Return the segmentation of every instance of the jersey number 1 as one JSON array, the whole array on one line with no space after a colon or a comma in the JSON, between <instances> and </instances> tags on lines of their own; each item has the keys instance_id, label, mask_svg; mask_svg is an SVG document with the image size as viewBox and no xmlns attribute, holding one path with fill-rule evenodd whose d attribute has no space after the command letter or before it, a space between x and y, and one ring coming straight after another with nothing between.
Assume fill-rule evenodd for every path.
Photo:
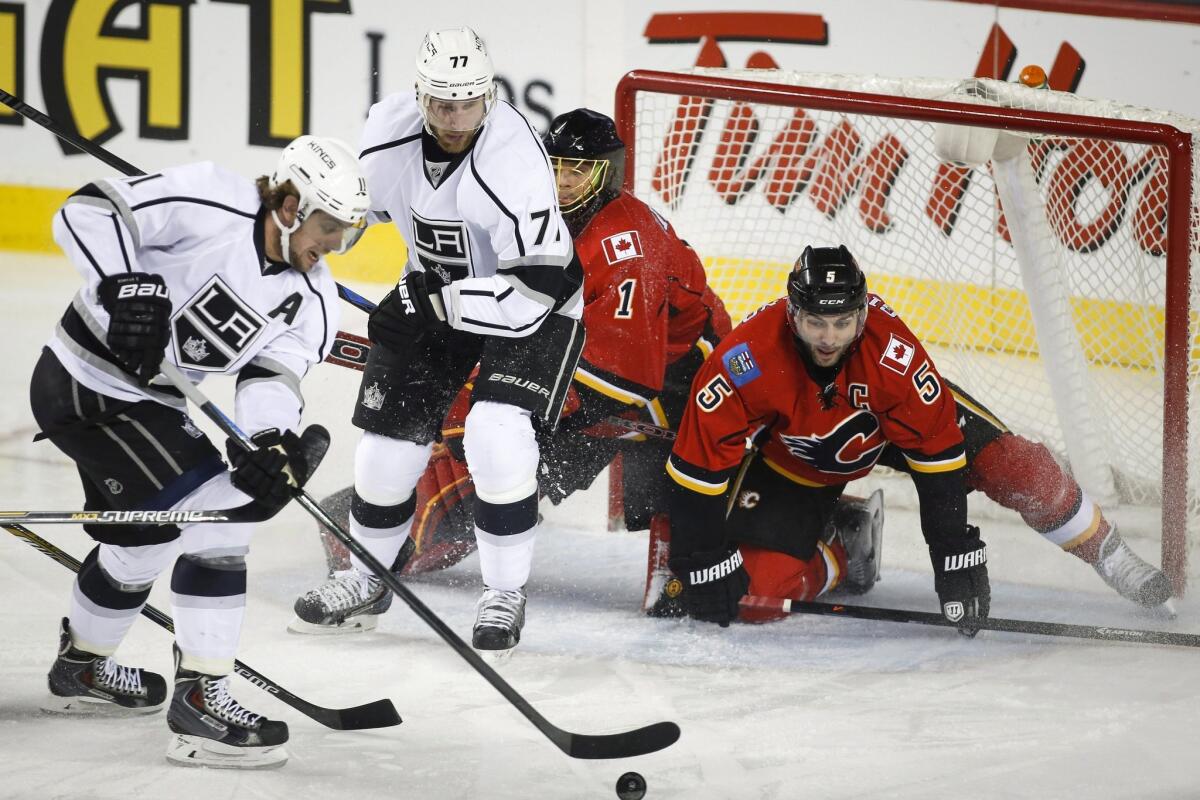
<instances>
[{"instance_id":1,"label":"jersey number 1","mask_svg":"<svg viewBox=\"0 0 1200 800\"><path fill-rule=\"evenodd\" d=\"M628 278L619 285L617 290L620 296L620 302L618 307L614 313L614 318L625 319L632 318L633 314L632 305L633 298L636 288L637 280L634 278Z\"/></svg>"}]
</instances>

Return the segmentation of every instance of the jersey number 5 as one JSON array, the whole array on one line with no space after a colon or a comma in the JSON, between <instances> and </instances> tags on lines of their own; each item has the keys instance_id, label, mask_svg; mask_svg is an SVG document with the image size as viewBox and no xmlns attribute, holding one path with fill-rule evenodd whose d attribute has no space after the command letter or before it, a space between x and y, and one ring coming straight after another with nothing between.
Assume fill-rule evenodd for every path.
<instances>
[{"instance_id":1,"label":"jersey number 5","mask_svg":"<svg viewBox=\"0 0 1200 800\"><path fill-rule=\"evenodd\" d=\"M702 411L711 412L718 408L725 398L731 396L733 392L732 388L725 379L723 375L717 375L704 386L696 395L696 402Z\"/></svg>"},{"instance_id":2,"label":"jersey number 5","mask_svg":"<svg viewBox=\"0 0 1200 800\"><path fill-rule=\"evenodd\" d=\"M922 401L926 404L932 404L939 395L941 391L940 383L933 371L929 361L925 361L913 376L913 382Z\"/></svg>"}]
</instances>

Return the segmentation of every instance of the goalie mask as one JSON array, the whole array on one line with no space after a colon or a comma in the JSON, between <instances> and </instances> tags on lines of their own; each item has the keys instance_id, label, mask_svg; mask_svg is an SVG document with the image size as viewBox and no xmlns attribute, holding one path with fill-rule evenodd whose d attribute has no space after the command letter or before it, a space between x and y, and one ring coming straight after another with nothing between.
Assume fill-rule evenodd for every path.
<instances>
[{"instance_id":1,"label":"goalie mask","mask_svg":"<svg viewBox=\"0 0 1200 800\"><path fill-rule=\"evenodd\" d=\"M416 60L416 90L418 106L427 132L442 141L439 133L473 133L481 128L495 104L494 69L484 43L470 27L431 31L423 38Z\"/></svg>"},{"instance_id":2,"label":"goalie mask","mask_svg":"<svg viewBox=\"0 0 1200 800\"><path fill-rule=\"evenodd\" d=\"M343 229L340 243L332 252L342 253L355 243L365 229L365 218L369 208L369 200L365 178L354 153L345 143L333 138L305 135L297 138L285 147L269 182L270 189L277 189L289 181L298 194L299 202L296 217L291 226L283 225L275 209L271 213L281 232L281 246L284 257L290 259L290 238L315 211L321 211L330 216Z\"/></svg>"},{"instance_id":3,"label":"goalie mask","mask_svg":"<svg viewBox=\"0 0 1200 800\"><path fill-rule=\"evenodd\" d=\"M584 217L583 224L599 207L619 193L624 179L625 147L611 118L589 109L580 108L560 115L552 121L543 139L555 173L560 209L569 222L572 215Z\"/></svg>"},{"instance_id":4,"label":"goalie mask","mask_svg":"<svg viewBox=\"0 0 1200 800\"><path fill-rule=\"evenodd\" d=\"M837 366L862 334L867 316L865 276L852 255L844 245L834 248L816 248L807 246L797 261L788 280L788 322L801 352L815 366L825 368Z\"/></svg>"}]
</instances>

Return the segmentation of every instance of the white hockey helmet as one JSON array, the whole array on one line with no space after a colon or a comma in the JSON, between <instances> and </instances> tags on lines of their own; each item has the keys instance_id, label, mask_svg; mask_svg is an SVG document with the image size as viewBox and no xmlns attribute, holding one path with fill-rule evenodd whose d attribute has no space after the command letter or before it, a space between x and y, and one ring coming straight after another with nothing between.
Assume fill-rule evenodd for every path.
<instances>
[{"instance_id":1,"label":"white hockey helmet","mask_svg":"<svg viewBox=\"0 0 1200 800\"><path fill-rule=\"evenodd\" d=\"M418 104L425 122L425 128L432 133L429 112L430 100L458 102L483 98L484 111L477 121L471 120L469 130L476 130L482 126L495 103L494 67L481 38L469 27L429 31L421 43L416 60L416 88ZM445 120L439 119L434 122L443 129L459 130L448 126Z\"/></svg>"},{"instance_id":2,"label":"white hockey helmet","mask_svg":"<svg viewBox=\"0 0 1200 800\"><path fill-rule=\"evenodd\" d=\"M277 188L289 181L299 194L299 205L296 219L290 227L283 226L276 213L275 220L283 233L283 250L286 255L290 234L295 232L314 209L322 210L339 221L348 225L338 252L345 252L360 236L365 225L365 217L370 207L366 181L355 154L346 143L334 138L309 135L302 135L287 145L282 152L270 180L270 188Z\"/></svg>"}]
</instances>

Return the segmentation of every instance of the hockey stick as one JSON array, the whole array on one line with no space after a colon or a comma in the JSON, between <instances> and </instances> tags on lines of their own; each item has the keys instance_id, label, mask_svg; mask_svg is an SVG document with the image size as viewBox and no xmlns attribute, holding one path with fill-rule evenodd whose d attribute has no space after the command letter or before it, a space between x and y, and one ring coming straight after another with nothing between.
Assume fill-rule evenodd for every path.
<instances>
[{"instance_id":1,"label":"hockey stick","mask_svg":"<svg viewBox=\"0 0 1200 800\"><path fill-rule=\"evenodd\" d=\"M0 102L26 118L31 120L71 146L96 158L107 165L128 176L146 175L144 171L123 160L99 144L65 129L47 115L0 88ZM376 306L372 302L350 289L338 283L337 288L339 297L358 308L369 313Z\"/></svg>"},{"instance_id":2,"label":"hockey stick","mask_svg":"<svg viewBox=\"0 0 1200 800\"><path fill-rule=\"evenodd\" d=\"M608 416L605 422L624 429L656 438L672 441L676 440L676 431L642 421L615 416Z\"/></svg>"},{"instance_id":3,"label":"hockey stick","mask_svg":"<svg viewBox=\"0 0 1200 800\"><path fill-rule=\"evenodd\" d=\"M1200 647L1200 635L1170 632L1010 619L990 617L982 619L972 618L970 624L978 629L1020 633L1108 641ZM803 613L902 623L912 623L957 629L962 623L954 623L937 613L848 605L818 603L747 595L741 599L741 606L748 608L774 610L792 614Z\"/></svg>"},{"instance_id":4,"label":"hockey stick","mask_svg":"<svg viewBox=\"0 0 1200 800\"><path fill-rule=\"evenodd\" d=\"M329 530L387 586L526 718L568 756L583 759L613 759L640 756L666 748L679 739L681 729L673 722L661 722L622 733L593 735L568 732L552 724L509 684L430 609L302 489L293 489L294 497L300 505ZM165 358L160 367L162 374L225 433L248 449L254 448L250 439L193 384Z\"/></svg>"},{"instance_id":5,"label":"hockey stick","mask_svg":"<svg viewBox=\"0 0 1200 800\"><path fill-rule=\"evenodd\" d=\"M327 708L315 705L293 694L243 662L235 660L234 665L235 672L254 685L322 725L337 730L361 730L395 726L402 722L391 700L383 699L350 708ZM1 521L0 526L67 568L77 573L81 565L79 561L54 545L23 526ZM170 632L175 632L171 617L148 604L140 610L143 615Z\"/></svg>"},{"instance_id":6,"label":"hockey stick","mask_svg":"<svg viewBox=\"0 0 1200 800\"><path fill-rule=\"evenodd\" d=\"M56 511L0 511L0 523L71 524L114 525L161 525L207 523L234 523L259 522L269 518L269 513L252 503L242 507L227 510L205 511L156 510Z\"/></svg>"}]
</instances>

